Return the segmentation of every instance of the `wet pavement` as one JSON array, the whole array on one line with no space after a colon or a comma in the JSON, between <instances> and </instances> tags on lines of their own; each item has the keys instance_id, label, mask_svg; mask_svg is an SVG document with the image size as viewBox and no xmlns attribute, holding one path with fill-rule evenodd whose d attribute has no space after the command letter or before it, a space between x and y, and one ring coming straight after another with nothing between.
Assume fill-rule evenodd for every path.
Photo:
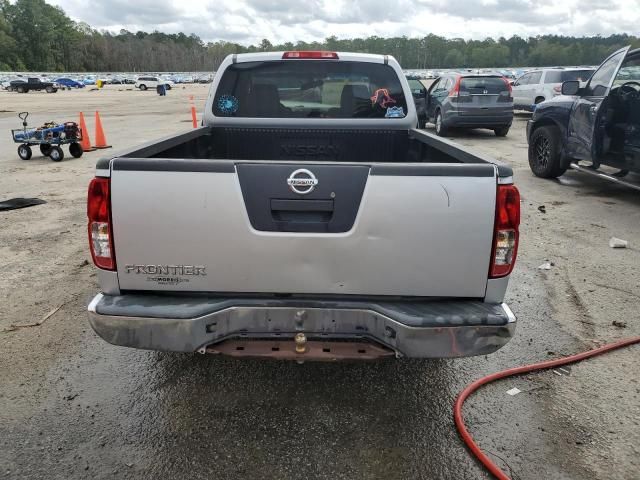
<instances>
[{"instance_id":1,"label":"wet pavement","mask_svg":"<svg viewBox=\"0 0 640 480\"><path fill-rule=\"evenodd\" d=\"M83 478L90 469L92 477L107 478L116 473L123 478L179 478L186 473L192 478L485 478L482 472L469 457L456 435L451 417L451 406L457 393L470 379L513 364L514 353L526 345L527 328L522 328L516 340L498 354L471 360L400 361L369 364L305 364L227 360L211 356L166 354L135 351L104 345L86 328L81 337L89 349L58 360L41 379L47 390L29 418L10 418L3 428L2 452L14 451L5 469L29 478L55 478ZM503 409L507 397L498 392L499 401L472 401L470 421L482 410ZM487 435L501 438L503 428L511 429L513 420L502 415L497 425L488 425ZM9 400L18 411L24 398L19 395ZM531 334L539 338L544 321Z\"/></svg>"},{"instance_id":2,"label":"wet pavement","mask_svg":"<svg viewBox=\"0 0 640 480\"><path fill-rule=\"evenodd\" d=\"M469 359L335 364L241 361L196 354L173 354L132 350L108 345L93 333L86 320L85 306L97 289L92 267L86 265L83 194L92 166L76 164L73 178L63 172L48 178L69 192L63 200L46 197L59 208L50 224L38 231L48 212L36 206L19 214L0 213L5 228L0 233L0 372L0 478L23 479L191 478L340 479L484 479L490 476L469 456L454 428L451 408L458 392L476 378L502 369L573 353L640 332L637 290L640 261L640 197L626 190L571 173L561 182L545 182L528 175L521 120L505 140L476 132L456 138L462 143L476 146L512 164L524 199L520 258L506 298L519 321L515 339L494 355ZM464 413L474 437L514 479L637 479L640 468L640 388L636 368L640 348L635 347L573 366L566 374L545 372L502 381L485 388L469 399ZM61 309L40 326L7 331L8 325L34 322L59 305ZM633 242L629 250L614 252L606 245L612 233ZM12 154L0 157L1 168L23 168ZM625 318L629 326L622 330L611 325L612 318ZM31 193L37 195L51 191L41 182ZM547 260L555 264L549 272L536 268ZM504 393L514 386L523 392L513 397ZM51 165L34 164L46 174ZM30 257L13 261L27 249ZM544 215L536 207L546 205Z\"/></svg>"}]
</instances>

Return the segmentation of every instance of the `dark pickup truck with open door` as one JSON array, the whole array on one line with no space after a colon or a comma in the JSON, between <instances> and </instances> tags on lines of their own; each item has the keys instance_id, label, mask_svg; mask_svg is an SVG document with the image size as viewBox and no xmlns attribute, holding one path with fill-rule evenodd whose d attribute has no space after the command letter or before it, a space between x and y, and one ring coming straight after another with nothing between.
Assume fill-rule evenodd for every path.
<instances>
[{"instance_id":1,"label":"dark pickup truck with open door","mask_svg":"<svg viewBox=\"0 0 640 480\"><path fill-rule=\"evenodd\" d=\"M544 178L557 178L571 168L640 190L640 106L640 49L632 50L626 47L615 52L604 61L584 86L578 81L567 81L562 84L562 95L539 104L527 126L529 165L535 175ZM611 167L612 171L606 171L603 167Z\"/></svg>"}]
</instances>

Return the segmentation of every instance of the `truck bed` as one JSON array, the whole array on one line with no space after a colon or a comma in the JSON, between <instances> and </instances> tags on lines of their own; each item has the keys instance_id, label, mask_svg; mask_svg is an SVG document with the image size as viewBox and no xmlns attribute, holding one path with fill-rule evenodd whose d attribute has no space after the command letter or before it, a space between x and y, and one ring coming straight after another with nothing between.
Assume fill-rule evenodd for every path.
<instances>
[{"instance_id":1,"label":"truck bed","mask_svg":"<svg viewBox=\"0 0 640 480\"><path fill-rule=\"evenodd\" d=\"M333 129L287 129L265 128L201 127L201 128L153 142L123 153L117 158L141 159L168 159L191 160L198 159L320 162L381 163L402 164L411 163L474 164L491 164L497 167L499 176L506 177L513 175L511 169L491 159L470 151L459 145L421 130ZM98 168L106 168L109 159L98 162Z\"/></svg>"}]
</instances>

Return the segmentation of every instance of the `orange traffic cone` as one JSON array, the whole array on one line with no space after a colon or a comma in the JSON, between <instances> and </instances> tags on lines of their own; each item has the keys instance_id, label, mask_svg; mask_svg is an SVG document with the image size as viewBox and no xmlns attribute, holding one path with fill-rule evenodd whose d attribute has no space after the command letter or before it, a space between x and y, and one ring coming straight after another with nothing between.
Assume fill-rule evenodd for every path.
<instances>
[{"instance_id":1,"label":"orange traffic cone","mask_svg":"<svg viewBox=\"0 0 640 480\"><path fill-rule=\"evenodd\" d=\"M85 119L83 113L84 112L80 112L80 121L79 119L81 134L82 138L80 144L83 152L88 152L96 150L91 146L88 129L87 130Z\"/></svg>"},{"instance_id":2,"label":"orange traffic cone","mask_svg":"<svg viewBox=\"0 0 640 480\"><path fill-rule=\"evenodd\" d=\"M95 123L96 127L95 142L95 148L100 149L111 148L111 145L106 144L106 140L98 110L95 113Z\"/></svg>"},{"instance_id":3,"label":"orange traffic cone","mask_svg":"<svg viewBox=\"0 0 640 480\"><path fill-rule=\"evenodd\" d=\"M191 105L191 110L192 122L193 128L197 128L197 118L196 109L194 105Z\"/></svg>"}]
</instances>

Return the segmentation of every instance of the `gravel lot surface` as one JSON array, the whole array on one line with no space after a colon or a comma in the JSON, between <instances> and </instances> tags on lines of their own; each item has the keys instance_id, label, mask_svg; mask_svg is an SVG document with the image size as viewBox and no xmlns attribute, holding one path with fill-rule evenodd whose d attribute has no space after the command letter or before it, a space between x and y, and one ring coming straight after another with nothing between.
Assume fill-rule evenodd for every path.
<instances>
[{"instance_id":1,"label":"gravel lot surface","mask_svg":"<svg viewBox=\"0 0 640 480\"><path fill-rule=\"evenodd\" d=\"M501 369L569 354L640 333L640 194L622 187L570 171L557 182L534 178L527 167L525 129L527 116L518 116L506 139L481 130L453 135L456 141L511 164L524 201L519 261L506 298L519 321L515 339L492 356L455 360L419 361L327 365L227 360L209 356L138 351L112 346L99 339L87 324L86 305L98 289L86 241L85 195L97 159L123 148L190 128L189 94L201 109L209 86L196 85L171 90L167 97L119 88L27 94L0 93L0 201L15 197L39 197L47 204L0 214L0 478L23 479L191 478L356 479L483 479L489 477L468 454L454 430L451 407L457 393L474 379ZM517 479L638 479L640 470L640 383L637 368L640 348L633 347L573 366L567 375L550 371L493 383L469 399L465 412L473 436ZM75 120L83 110L93 133L93 111L99 110L112 151L94 152L55 163L34 153L32 161L20 161L8 130L21 126L16 112L30 110L29 124ZM611 249L607 243L612 235L629 241L628 249ZM41 326L11 328L37 322L58 308ZM515 386L523 392L513 397L505 393ZM551 270L537 269L544 262L552 262ZM613 320L626 322L625 329L612 325Z\"/></svg>"}]
</instances>

